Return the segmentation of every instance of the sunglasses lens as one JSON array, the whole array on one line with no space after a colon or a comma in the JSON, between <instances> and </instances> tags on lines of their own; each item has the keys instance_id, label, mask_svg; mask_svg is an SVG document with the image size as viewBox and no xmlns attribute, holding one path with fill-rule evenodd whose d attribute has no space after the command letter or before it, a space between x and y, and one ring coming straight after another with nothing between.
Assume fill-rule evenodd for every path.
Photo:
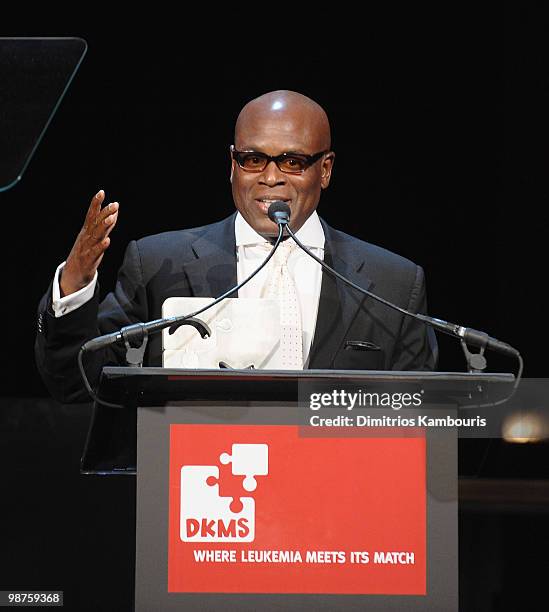
<instances>
[{"instance_id":1,"label":"sunglasses lens","mask_svg":"<svg viewBox=\"0 0 549 612\"><path fill-rule=\"evenodd\" d=\"M254 153L246 153L239 155L238 160L239 165L243 168L250 171L261 171L265 168L266 164L266 159L262 156L258 154Z\"/></svg>"},{"instance_id":2,"label":"sunglasses lens","mask_svg":"<svg viewBox=\"0 0 549 612\"><path fill-rule=\"evenodd\" d=\"M307 163L305 159L298 157L291 156L289 155L280 160L278 164L279 168L284 172L293 173L300 173L304 171L307 167Z\"/></svg>"}]
</instances>

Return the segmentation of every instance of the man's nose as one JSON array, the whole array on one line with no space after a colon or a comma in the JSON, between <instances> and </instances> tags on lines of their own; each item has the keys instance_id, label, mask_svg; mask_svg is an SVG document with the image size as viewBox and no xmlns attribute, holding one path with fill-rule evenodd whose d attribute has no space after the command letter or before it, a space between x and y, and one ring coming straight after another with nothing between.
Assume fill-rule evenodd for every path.
<instances>
[{"instance_id":1,"label":"man's nose","mask_svg":"<svg viewBox=\"0 0 549 612\"><path fill-rule=\"evenodd\" d=\"M286 180L285 174L279 169L277 165L274 161L270 161L265 168L261 174L259 178L259 182L266 185L271 187L276 185L285 184Z\"/></svg>"}]
</instances>

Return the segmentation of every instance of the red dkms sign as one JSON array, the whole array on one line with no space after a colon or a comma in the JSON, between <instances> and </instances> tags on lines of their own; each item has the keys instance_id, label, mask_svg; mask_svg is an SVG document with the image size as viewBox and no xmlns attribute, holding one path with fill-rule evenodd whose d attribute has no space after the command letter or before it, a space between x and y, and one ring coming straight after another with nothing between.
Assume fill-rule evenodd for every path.
<instances>
[{"instance_id":1,"label":"red dkms sign","mask_svg":"<svg viewBox=\"0 0 549 612\"><path fill-rule=\"evenodd\" d=\"M178 425L170 427L168 592L365 594L426 595L426 454L424 437L393 438L325 437L300 437L298 426L272 426Z\"/></svg>"}]
</instances>

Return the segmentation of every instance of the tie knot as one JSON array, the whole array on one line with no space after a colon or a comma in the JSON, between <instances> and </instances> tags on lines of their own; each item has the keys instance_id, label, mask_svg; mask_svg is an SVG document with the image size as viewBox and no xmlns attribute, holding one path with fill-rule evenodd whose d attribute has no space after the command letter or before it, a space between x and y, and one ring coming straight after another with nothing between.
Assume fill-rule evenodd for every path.
<instances>
[{"instance_id":1,"label":"tie knot","mask_svg":"<svg viewBox=\"0 0 549 612\"><path fill-rule=\"evenodd\" d=\"M277 265L283 265L287 264L288 259L290 255L295 249L297 245L292 239L288 238L288 239L280 243L275 253L274 258Z\"/></svg>"}]
</instances>

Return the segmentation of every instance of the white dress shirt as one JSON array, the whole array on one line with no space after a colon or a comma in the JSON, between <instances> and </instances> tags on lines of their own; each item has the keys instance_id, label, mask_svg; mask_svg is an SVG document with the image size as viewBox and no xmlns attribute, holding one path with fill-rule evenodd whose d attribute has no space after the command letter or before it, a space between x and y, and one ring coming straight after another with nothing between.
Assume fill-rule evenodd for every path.
<instances>
[{"instance_id":1,"label":"white dress shirt","mask_svg":"<svg viewBox=\"0 0 549 612\"><path fill-rule=\"evenodd\" d=\"M52 308L56 317L60 317L71 312L86 303L93 297L98 277L98 274L96 270L93 280L87 286L74 293L61 297L59 278L62 270L66 262L62 262L56 270L52 287Z\"/></svg>"},{"instance_id":2,"label":"white dress shirt","mask_svg":"<svg viewBox=\"0 0 549 612\"><path fill-rule=\"evenodd\" d=\"M309 354L316 324L321 286L321 266L300 249L296 248L289 257L287 264L296 286L302 321L304 367L307 367ZM246 222L238 212L235 223L235 232L237 252L237 279L239 283L253 272L267 256L272 246ZM325 237L319 218L315 210L296 234L297 238L319 258L323 260ZM239 297L264 297L267 287L271 267L275 265L272 259L260 272L239 291ZM265 368L270 367L266 363Z\"/></svg>"},{"instance_id":3,"label":"white dress shirt","mask_svg":"<svg viewBox=\"0 0 549 612\"><path fill-rule=\"evenodd\" d=\"M296 285L302 320L304 367L307 367L309 354L313 339L317 317L321 286L321 266L297 247L288 260L288 267ZM235 221L235 229L237 265L237 282L239 283L252 273L267 256L272 246L246 222L238 212ZM60 317L83 305L93 297L98 277L97 272L89 285L74 293L64 297L60 296L59 275L65 264L64 262L57 267L53 284L52 307L56 317ZM325 235L318 216L315 210L296 234L300 241L312 251L320 260L324 258ZM238 292L239 297L263 297L266 290L270 268L272 261Z\"/></svg>"}]
</instances>

